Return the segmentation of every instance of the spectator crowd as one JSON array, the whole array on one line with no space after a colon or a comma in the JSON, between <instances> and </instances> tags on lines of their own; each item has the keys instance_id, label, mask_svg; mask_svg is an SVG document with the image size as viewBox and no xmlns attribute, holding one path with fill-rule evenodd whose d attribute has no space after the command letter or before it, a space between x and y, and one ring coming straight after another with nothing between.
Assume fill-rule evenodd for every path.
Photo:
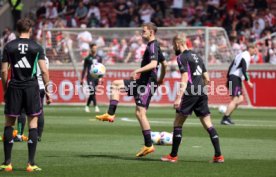
<instances>
[{"instance_id":1,"label":"spectator crowd","mask_svg":"<svg viewBox=\"0 0 276 177\"><path fill-rule=\"evenodd\" d=\"M223 27L227 33L231 43L233 53L236 54L246 49L247 44L256 41L265 37L265 40L261 40L257 43L259 54L252 59L252 63L267 63L276 64L276 37L271 37L272 33L276 32L276 22L275 13L276 9L271 9L272 0L115 0L49 0L45 1L41 1L34 14L28 14L36 21L35 38L38 42L42 42L44 29L45 33L46 49L52 62L64 62L69 61L68 54L75 40L77 40L80 54L84 57L89 49L89 44L95 43L103 50L98 50L107 58L105 61L110 64L119 62L123 63L135 62L139 62L146 47L142 40L138 31L135 31L129 38L121 38L115 37L111 39L107 39L104 35L93 36L87 28L137 27L146 22L153 22L159 27L169 27L173 26L184 27ZM218 55L225 55L220 52L227 49L226 38L218 36L218 32L212 30L210 33L208 64L217 64L222 62L218 59ZM197 48L204 47L202 42L204 37L203 31L197 31L195 36L190 39L190 47ZM71 28L73 27L80 27L84 31L73 36L72 33L53 32L47 31L47 29L58 28ZM14 34L10 28L7 28L3 31L2 44L7 42L14 38ZM170 44L168 40L160 38L161 47L168 49ZM165 53L169 56L169 52ZM59 61L61 57L63 60Z\"/></svg>"}]
</instances>

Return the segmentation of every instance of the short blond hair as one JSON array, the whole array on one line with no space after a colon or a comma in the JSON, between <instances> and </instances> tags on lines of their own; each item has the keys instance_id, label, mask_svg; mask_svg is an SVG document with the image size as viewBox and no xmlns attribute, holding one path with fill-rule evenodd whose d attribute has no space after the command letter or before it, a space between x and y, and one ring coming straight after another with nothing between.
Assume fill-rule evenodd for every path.
<instances>
[{"instance_id":1,"label":"short blond hair","mask_svg":"<svg viewBox=\"0 0 276 177\"><path fill-rule=\"evenodd\" d=\"M174 36L173 41L174 42L180 42L181 44L185 44L186 46L186 34L183 32L179 32L181 33L178 33Z\"/></svg>"}]
</instances>

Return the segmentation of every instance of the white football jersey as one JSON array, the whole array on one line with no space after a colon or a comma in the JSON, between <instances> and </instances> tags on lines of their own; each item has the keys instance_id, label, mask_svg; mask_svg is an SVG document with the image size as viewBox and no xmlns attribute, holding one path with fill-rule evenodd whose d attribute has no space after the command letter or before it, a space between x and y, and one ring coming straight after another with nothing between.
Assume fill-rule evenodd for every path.
<instances>
[{"instance_id":1,"label":"white football jersey","mask_svg":"<svg viewBox=\"0 0 276 177\"><path fill-rule=\"evenodd\" d=\"M242 71L242 68L240 67L239 66L241 62L242 59L244 59L246 63L246 67L247 67L246 69L248 70L250 63L251 57L249 52L247 51L245 51L237 55L236 56L234 60L234 62L231 68L230 69L229 75L234 75L240 77L241 79L245 79L244 78Z\"/></svg>"},{"instance_id":2,"label":"white football jersey","mask_svg":"<svg viewBox=\"0 0 276 177\"><path fill-rule=\"evenodd\" d=\"M41 89L45 89L45 88L42 77L41 71L39 66L37 63L37 77L40 91ZM45 61L47 69L49 68L49 61L47 57L45 55Z\"/></svg>"}]
</instances>

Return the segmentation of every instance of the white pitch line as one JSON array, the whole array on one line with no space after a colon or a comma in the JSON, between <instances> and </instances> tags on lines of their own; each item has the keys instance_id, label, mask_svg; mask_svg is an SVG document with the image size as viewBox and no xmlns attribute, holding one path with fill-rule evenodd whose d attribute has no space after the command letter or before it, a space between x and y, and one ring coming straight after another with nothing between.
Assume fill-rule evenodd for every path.
<instances>
[{"instance_id":1,"label":"white pitch line","mask_svg":"<svg viewBox=\"0 0 276 177\"><path fill-rule=\"evenodd\" d=\"M242 124L244 123L240 124L238 123L234 125L231 126L251 127L276 127L276 125L266 124L268 125L260 124ZM163 121L158 120L154 120L154 121L149 120L150 123L166 124L172 124L173 120L171 119L170 121L166 121L162 120ZM139 122L135 119L131 119L126 117L120 118L122 121L127 122ZM187 122L184 124L193 125L201 125L201 123L197 122L199 123L191 122Z\"/></svg>"},{"instance_id":2,"label":"white pitch line","mask_svg":"<svg viewBox=\"0 0 276 177\"><path fill-rule=\"evenodd\" d=\"M191 146L194 148L201 148L201 146Z\"/></svg>"}]
</instances>

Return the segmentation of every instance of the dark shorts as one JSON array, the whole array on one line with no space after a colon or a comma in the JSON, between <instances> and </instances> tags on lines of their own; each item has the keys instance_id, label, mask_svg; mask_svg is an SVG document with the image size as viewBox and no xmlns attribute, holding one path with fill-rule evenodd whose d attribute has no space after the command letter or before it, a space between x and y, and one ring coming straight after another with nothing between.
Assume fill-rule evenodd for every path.
<instances>
[{"instance_id":1,"label":"dark shorts","mask_svg":"<svg viewBox=\"0 0 276 177\"><path fill-rule=\"evenodd\" d=\"M134 96L135 102L137 106L145 107L147 109L149 106L152 95L153 95L157 88L157 84L154 82L142 83L141 81L137 80L124 80L125 90L127 92L128 96ZM155 87L153 86L154 84L155 86Z\"/></svg>"},{"instance_id":2,"label":"dark shorts","mask_svg":"<svg viewBox=\"0 0 276 177\"><path fill-rule=\"evenodd\" d=\"M90 95L92 95L96 93L96 88L98 84L98 81L100 80L96 79L91 79L87 80L87 85L88 83Z\"/></svg>"},{"instance_id":3,"label":"dark shorts","mask_svg":"<svg viewBox=\"0 0 276 177\"><path fill-rule=\"evenodd\" d=\"M183 115L186 116L192 115L193 110L197 117L204 117L210 114L210 111L208 105L208 97L205 95L201 96L183 96L180 104L180 108L175 112L180 113Z\"/></svg>"},{"instance_id":4,"label":"dark shorts","mask_svg":"<svg viewBox=\"0 0 276 177\"><path fill-rule=\"evenodd\" d=\"M38 85L35 86L33 86L25 88L18 88L9 86L5 95L5 109L4 111L5 115L12 117L18 117L21 113L24 108L26 115L31 116L37 116L41 114L42 110L42 104L40 96L39 87Z\"/></svg>"},{"instance_id":5,"label":"dark shorts","mask_svg":"<svg viewBox=\"0 0 276 177\"><path fill-rule=\"evenodd\" d=\"M234 96L233 97L242 95L242 81L240 77L234 75L230 75L228 81L228 87L230 94L230 96Z\"/></svg>"}]
</instances>

